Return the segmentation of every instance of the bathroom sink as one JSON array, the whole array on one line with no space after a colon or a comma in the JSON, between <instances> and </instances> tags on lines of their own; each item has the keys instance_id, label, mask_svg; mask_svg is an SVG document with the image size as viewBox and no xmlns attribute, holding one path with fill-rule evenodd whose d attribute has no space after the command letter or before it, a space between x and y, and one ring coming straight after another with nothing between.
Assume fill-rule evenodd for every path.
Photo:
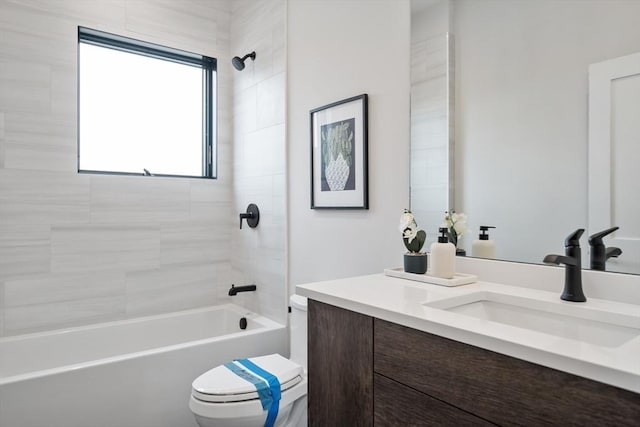
<instances>
[{"instance_id":1,"label":"bathroom sink","mask_svg":"<svg viewBox=\"0 0 640 427\"><path fill-rule=\"evenodd\" d=\"M480 291L427 303L424 306L475 318L487 322L494 322L514 327L547 334L554 336L606 347L618 347L640 336L640 313L636 315L621 310L597 308L581 304L524 297L490 291Z\"/></svg>"}]
</instances>

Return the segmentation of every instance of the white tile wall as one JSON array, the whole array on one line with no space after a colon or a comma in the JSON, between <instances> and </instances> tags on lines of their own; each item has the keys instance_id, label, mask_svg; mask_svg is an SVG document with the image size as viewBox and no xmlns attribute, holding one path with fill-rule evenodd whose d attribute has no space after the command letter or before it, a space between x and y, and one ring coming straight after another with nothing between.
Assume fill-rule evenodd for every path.
<instances>
[{"instance_id":1,"label":"white tile wall","mask_svg":"<svg viewBox=\"0 0 640 427\"><path fill-rule=\"evenodd\" d=\"M5 314L3 313L5 312L4 305L5 307L4 298L4 285L5 284L0 281L0 336L4 336L5 334L4 321Z\"/></svg>"},{"instance_id":2,"label":"white tile wall","mask_svg":"<svg viewBox=\"0 0 640 427\"><path fill-rule=\"evenodd\" d=\"M442 223L445 211L454 207L450 205L450 191L452 184L450 161L450 139L449 127L452 121L450 116L452 95L448 89L453 68L450 60L448 40L446 34L425 38L423 34L413 34L411 43L411 208L417 219L419 226L427 232L426 247L438 238L437 230Z\"/></svg>"},{"instance_id":3,"label":"white tile wall","mask_svg":"<svg viewBox=\"0 0 640 427\"><path fill-rule=\"evenodd\" d=\"M5 325L4 330L6 335L12 335L37 331L64 328L79 325L116 320L124 317L124 294L119 294L114 296L102 297L76 298L70 301L12 307L8 306L5 309Z\"/></svg>"},{"instance_id":4,"label":"white tile wall","mask_svg":"<svg viewBox=\"0 0 640 427\"><path fill-rule=\"evenodd\" d=\"M208 305L217 299L218 272L216 263L208 262L203 263L183 264L162 267L153 269L128 272L126 276L126 311L128 316L137 316L154 314L160 311L167 312Z\"/></svg>"},{"instance_id":5,"label":"white tile wall","mask_svg":"<svg viewBox=\"0 0 640 427\"><path fill-rule=\"evenodd\" d=\"M190 187L189 180L161 177L150 179L128 176L104 176L96 175L91 177L91 198L90 202L92 223L106 223L125 224L136 223L180 222L187 222L190 216Z\"/></svg>"},{"instance_id":6,"label":"white tile wall","mask_svg":"<svg viewBox=\"0 0 640 427\"><path fill-rule=\"evenodd\" d=\"M13 111L45 112L49 111L50 105L51 65L25 61L9 60L3 58L0 62L0 110Z\"/></svg>"},{"instance_id":7,"label":"white tile wall","mask_svg":"<svg viewBox=\"0 0 640 427\"><path fill-rule=\"evenodd\" d=\"M22 224L16 223L10 224L0 223L0 281L40 273L50 272L51 257L50 248L51 226L46 224Z\"/></svg>"},{"instance_id":8,"label":"white tile wall","mask_svg":"<svg viewBox=\"0 0 640 427\"><path fill-rule=\"evenodd\" d=\"M126 30L145 38L151 37L169 43L174 47L186 50L204 53L212 51L223 52L228 48L228 23L229 17L228 4L222 1L216 2L206 2L199 0L182 0L178 2L171 0L137 1L125 1L126 9Z\"/></svg>"},{"instance_id":9,"label":"white tile wall","mask_svg":"<svg viewBox=\"0 0 640 427\"><path fill-rule=\"evenodd\" d=\"M4 167L4 160L5 140L5 116L4 112L0 111L0 168Z\"/></svg>"},{"instance_id":10,"label":"white tile wall","mask_svg":"<svg viewBox=\"0 0 640 427\"><path fill-rule=\"evenodd\" d=\"M104 269L121 269L127 271L134 269L159 267L160 226L128 225L117 224L117 225L56 226L52 228L51 239L51 272L97 271Z\"/></svg>"},{"instance_id":11,"label":"white tile wall","mask_svg":"<svg viewBox=\"0 0 640 427\"><path fill-rule=\"evenodd\" d=\"M229 45L230 37L231 2L227 0L204 1L136 0L37 0L27 1L0 0L0 336L164 312L216 303L225 298L231 277L230 240L236 217L233 207L232 80ZM76 173L77 139L76 46L78 25L82 25L212 56L219 59L218 86L218 180L130 177L81 174Z\"/></svg>"},{"instance_id":12,"label":"white tile wall","mask_svg":"<svg viewBox=\"0 0 640 427\"><path fill-rule=\"evenodd\" d=\"M70 54L74 54L64 66L53 66L51 70L51 110L59 114L64 114L65 117L74 118L77 116L77 97L76 88L77 80L75 63L76 64L77 53L74 49ZM73 37L77 37L74 32Z\"/></svg>"},{"instance_id":13,"label":"white tile wall","mask_svg":"<svg viewBox=\"0 0 640 427\"><path fill-rule=\"evenodd\" d=\"M285 279L285 146L285 42L285 2L281 0L242 0L233 2L231 21L231 56L242 56L252 51L257 52L255 61L247 61L244 71L233 71L235 101L233 122L234 128L234 212L243 212L249 203L256 203L259 207L261 216L259 226L254 229L233 227L231 243L232 254L232 277L236 284L257 284L257 292L236 295L233 300L280 322L286 322L287 310L287 293Z\"/></svg>"},{"instance_id":14,"label":"white tile wall","mask_svg":"<svg viewBox=\"0 0 640 427\"><path fill-rule=\"evenodd\" d=\"M256 96L257 106L256 110L257 116L257 128L261 129L280 124L283 124L283 119L285 111L285 84L284 72L281 72L260 82L256 86L257 91Z\"/></svg>"},{"instance_id":15,"label":"white tile wall","mask_svg":"<svg viewBox=\"0 0 640 427\"><path fill-rule=\"evenodd\" d=\"M234 129L242 129L242 133L235 134L234 143L240 142L247 132L251 132L257 130L257 89L255 85L252 85L234 92L235 101L234 105L233 118ZM246 61L247 67L241 72L233 71L238 73L238 81L242 80L241 74L245 72L250 73L253 64ZM243 51L239 51L237 55L241 55ZM237 149L242 147L236 147Z\"/></svg>"},{"instance_id":16,"label":"white tile wall","mask_svg":"<svg viewBox=\"0 0 640 427\"><path fill-rule=\"evenodd\" d=\"M219 263L228 262L230 249L231 223L228 219L228 209L224 209L225 217L214 227L205 222L176 223L163 225L160 235L160 265L167 266L177 264L198 262L199 263Z\"/></svg>"},{"instance_id":17,"label":"white tile wall","mask_svg":"<svg viewBox=\"0 0 640 427\"><path fill-rule=\"evenodd\" d=\"M9 280L5 283L4 298L6 314L5 331L7 335L42 329L53 329L93 321L103 321L123 318L125 314L125 276L121 271L99 271L93 270L89 272L30 275L25 278Z\"/></svg>"},{"instance_id":18,"label":"white tile wall","mask_svg":"<svg viewBox=\"0 0 640 427\"><path fill-rule=\"evenodd\" d=\"M88 222L90 217L89 208L89 176L73 173L56 173L45 171L24 170L3 168L0 172L0 223L6 226L28 224L80 224Z\"/></svg>"},{"instance_id":19,"label":"white tile wall","mask_svg":"<svg viewBox=\"0 0 640 427\"><path fill-rule=\"evenodd\" d=\"M28 1L0 0L0 336L37 331L189 308L230 300L227 294L230 284L257 283L259 292L239 296L233 301L280 321L286 322L285 243L285 0L185 0L178 2L170 0L36 0ZM78 24L216 57L218 61L218 180L204 180L77 174L76 169L77 143L76 42ZM259 204L262 214L259 228L238 230L238 214L251 202ZM239 74L230 65L231 57L244 54L256 49L258 59Z\"/></svg>"}]
</instances>

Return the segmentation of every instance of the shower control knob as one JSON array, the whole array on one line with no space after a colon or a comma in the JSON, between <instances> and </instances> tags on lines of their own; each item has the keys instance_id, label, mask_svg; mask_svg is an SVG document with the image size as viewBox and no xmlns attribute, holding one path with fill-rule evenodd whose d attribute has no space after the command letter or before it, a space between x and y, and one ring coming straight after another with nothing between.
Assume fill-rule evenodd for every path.
<instances>
[{"instance_id":1,"label":"shower control knob","mask_svg":"<svg viewBox=\"0 0 640 427\"><path fill-rule=\"evenodd\" d=\"M245 218L249 227L254 228L258 226L260 215L257 205L253 204L249 204L246 213L240 213L240 229L242 229L242 220Z\"/></svg>"}]
</instances>

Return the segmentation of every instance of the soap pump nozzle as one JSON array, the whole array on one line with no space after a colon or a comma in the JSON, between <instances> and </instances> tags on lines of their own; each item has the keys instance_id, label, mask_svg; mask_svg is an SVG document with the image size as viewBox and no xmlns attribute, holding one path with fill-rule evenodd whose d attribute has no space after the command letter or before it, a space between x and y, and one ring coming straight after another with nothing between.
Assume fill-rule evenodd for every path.
<instances>
[{"instance_id":1,"label":"soap pump nozzle","mask_svg":"<svg viewBox=\"0 0 640 427\"><path fill-rule=\"evenodd\" d=\"M449 241L449 239L447 235L448 231L449 230L445 227L440 227L439 230L440 235L438 238L438 243L448 243Z\"/></svg>"},{"instance_id":2,"label":"soap pump nozzle","mask_svg":"<svg viewBox=\"0 0 640 427\"><path fill-rule=\"evenodd\" d=\"M494 226L480 226L480 229L479 240L489 240L489 235L486 233L488 232L490 228L497 228Z\"/></svg>"}]
</instances>

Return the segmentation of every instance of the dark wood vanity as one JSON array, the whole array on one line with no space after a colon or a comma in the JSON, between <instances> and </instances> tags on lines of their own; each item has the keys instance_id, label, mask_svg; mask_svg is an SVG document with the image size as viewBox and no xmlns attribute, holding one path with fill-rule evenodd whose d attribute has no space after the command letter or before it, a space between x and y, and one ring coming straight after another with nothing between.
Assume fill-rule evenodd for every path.
<instances>
[{"instance_id":1,"label":"dark wood vanity","mask_svg":"<svg viewBox=\"0 0 640 427\"><path fill-rule=\"evenodd\" d=\"M309 299L308 310L309 426L475 426L492 425L515 426L640 426L640 394L420 331Z\"/></svg>"}]
</instances>

